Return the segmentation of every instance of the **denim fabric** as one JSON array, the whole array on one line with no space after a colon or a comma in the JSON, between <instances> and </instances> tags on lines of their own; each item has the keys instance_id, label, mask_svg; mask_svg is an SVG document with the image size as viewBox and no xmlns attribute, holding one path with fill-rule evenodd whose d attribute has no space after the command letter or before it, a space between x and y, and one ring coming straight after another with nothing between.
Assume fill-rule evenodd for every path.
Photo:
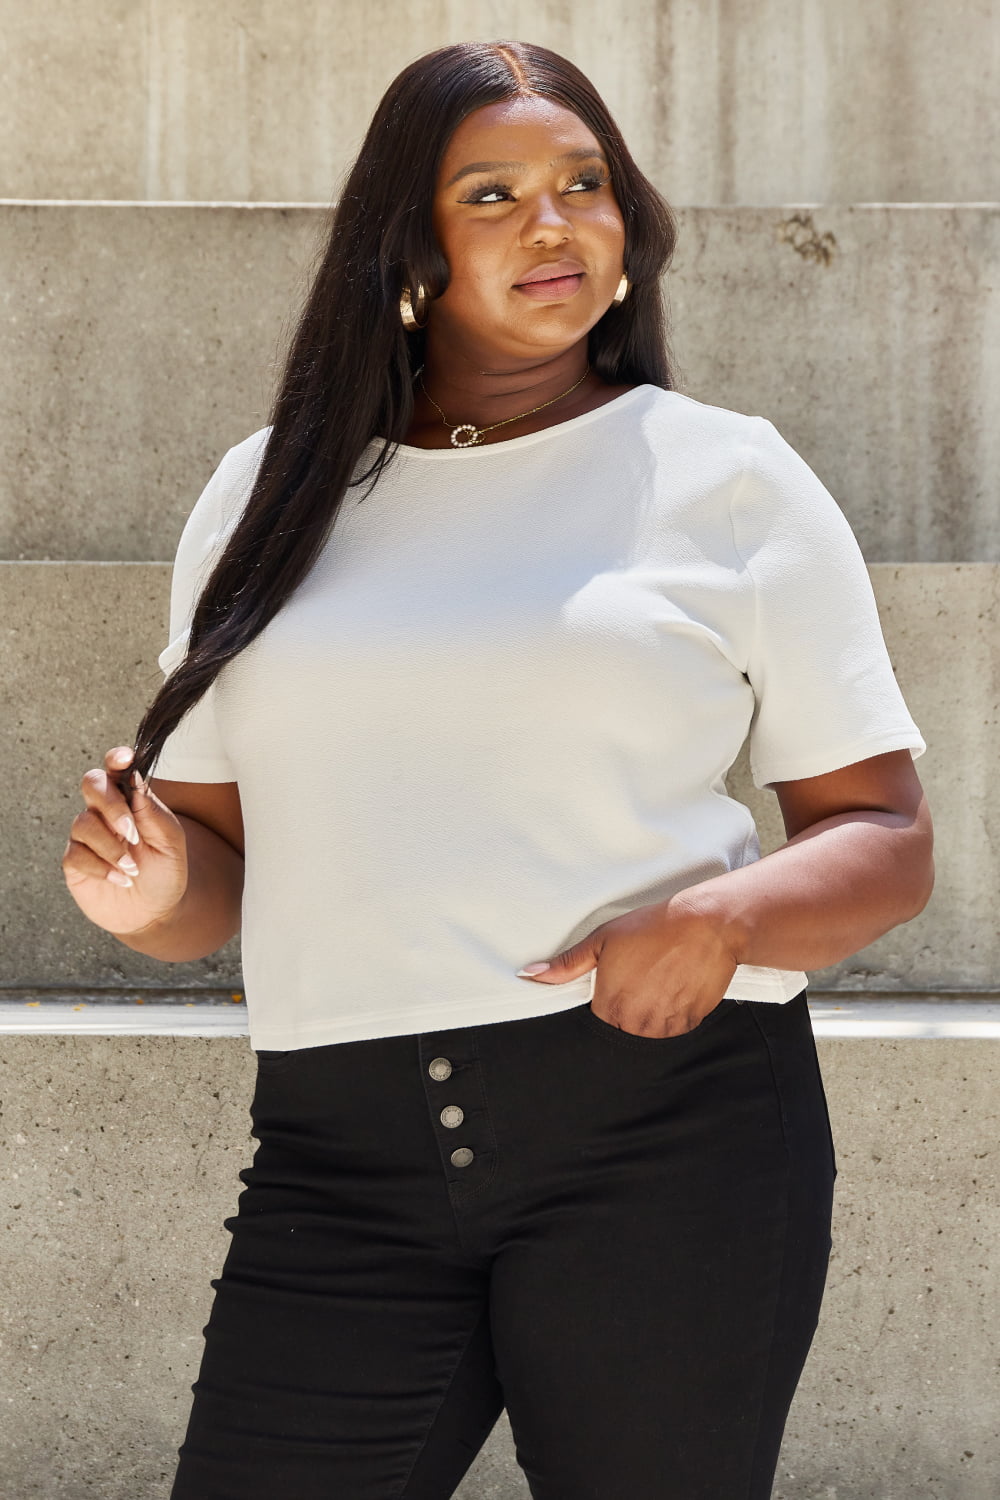
<instances>
[{"instance_id":1,"label":"denim fabric","mask_svg":"<svg viewBox=\"0 0 1000 1500\"><path fill-rule=\"evenodd\" d=\"M768 1500L785 1420L816 1327L827 1269L836 1159L804 991L786 1004L724 1000L691 1033L662 1039L631 1036L600 1019L587 1004L544 1017L260 1055L251 1118L259 1142L231 1229L232 1242L216 1292L173 1500L448 1500L505 1407L533 1500ZM444 1080L428 1071L435 1058L452 1065Z\"/></svg>"}]
</instances>

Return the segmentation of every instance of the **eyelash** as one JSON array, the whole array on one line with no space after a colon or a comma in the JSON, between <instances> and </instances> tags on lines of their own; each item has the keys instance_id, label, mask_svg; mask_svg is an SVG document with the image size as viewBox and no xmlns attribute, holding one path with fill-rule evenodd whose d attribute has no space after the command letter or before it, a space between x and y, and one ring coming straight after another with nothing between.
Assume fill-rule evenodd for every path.
<instances>
[{"instance_id":1,"label":"eyelash","mask_svg":"<svg viewBox=\"0 0 1000 1500\"><path fill-rule=\"evenodd\" d=\"M510 185L496 181L484 185L471 197L460 201L469 204L475 204L483 201L484 196L494 192L510 194ZM567 187L574 187L582 183L591 183L592 190L602 187L609 181L609 177L601 176L591 171L584 171L572 179Z\"/></svg>"}]
</instances>

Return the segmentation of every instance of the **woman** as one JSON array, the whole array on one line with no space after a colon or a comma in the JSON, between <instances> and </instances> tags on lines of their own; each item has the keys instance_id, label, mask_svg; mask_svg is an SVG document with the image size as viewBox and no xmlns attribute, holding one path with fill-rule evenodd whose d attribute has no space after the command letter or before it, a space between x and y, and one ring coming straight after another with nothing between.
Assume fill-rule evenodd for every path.
<instances>
[{"instance_id":1,"label":"woman","mask_svg":"<svg viewBox=\"0 0 1000 1500\"><path fill-rule=\"evenodd\" d=\"M135 950L174 962L214 952L242 926L246 995L259 1074L251 1112L258 1143L214 1305L173 1500L446 1499L505 1407L535 1500L761 1500L770 1493L785 1418L817 1321L827 1263L835 1161L801 972L838 961L923 909L932 885L930 823L912 761L925 747L893 680L864 564L845 520L820 481L766 420L698 403L673 390L658 286L675 240L671 212L635 166L607 109L577 68L545 49L515 42L446 46L405 68L380 104L337 206L327 252L297 332L269 427L229 451L193 510L176 554L165 682L137 733L130 809L119 787L134 753L120 746L86 777L63 868L85 914ZM763 859L748 811L726 796L724 778L749 731L754 779L777 792L789 842Z\"/></svg>"}]
</instances>

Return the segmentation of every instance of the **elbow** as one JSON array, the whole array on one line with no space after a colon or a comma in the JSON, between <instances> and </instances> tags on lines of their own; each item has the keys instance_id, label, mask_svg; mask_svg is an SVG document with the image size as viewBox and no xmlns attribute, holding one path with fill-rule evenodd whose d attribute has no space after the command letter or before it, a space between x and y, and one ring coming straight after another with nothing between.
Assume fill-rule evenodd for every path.
<instances>
[{"instance_id":1,"label":"elbow","mask_svg":"<svg viewBox=\"0 0 1000 1500\"><path fill-rule=\"evenodd\" d=\"M902 853L902 868L906 875L901 885L906 894L906 910L900 921L909 921L919 915L929 903L935 885L935 871L933 847L933 828L926 800L922 799L920 808L910 827L906 846Z\"/></svg>"},{"instance_id":2,"label":"elbow","mask_svg":"<svg viewBox=\"0 0 1000 1500\"><path fill-rule=\"evenodd\" d=\"M914 883L915 888L913 892L910 907L903 919L905 921L910 921L921 913L929 903L934 888L935 874L933 855L929 853L917 874L917 879Z\"/></svg>"}]
</instances>

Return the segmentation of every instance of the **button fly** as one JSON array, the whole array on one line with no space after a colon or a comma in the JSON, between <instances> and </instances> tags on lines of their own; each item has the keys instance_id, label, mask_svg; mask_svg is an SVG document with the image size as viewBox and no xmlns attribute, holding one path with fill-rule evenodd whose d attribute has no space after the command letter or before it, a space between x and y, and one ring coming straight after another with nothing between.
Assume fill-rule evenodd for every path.
<instances>
[{"instance_id":1,"label":"button fly","mask_svg":"<svg viewBox=\"0 0 1000 1500\"><path fill-rule=\"evenodd\" d=\"M445 1081L451 1076L453 1069L451 1063L447 1058L439 1057L432 1060L429 1065L428 1070L430 1077L436 1081Z\"/></svg>"},{"instance_id":2,"label":"button fly","mask_svg":"<svg viewBox=\"0 0 1000 1500\"><path fill-rule=\"evenodd\" d=\"M452 1164L457 1167L464 1167L470 1164L474 1158L474 1154L470 1147L461 1147L452 1152L450 1158Z\"/></svg>"},{"instance_id":3,"label":"button fly","mask_svg":"<svg viewBox=\"0 0 1000 1500\"><path fill-rule=\"evenodd\" d=\"M449 1128L455 1128L462 1124L465 1117L464 1112L458 1105L448 1105L441 1111L440 1118L443 1125Z\"/></svg>"}]
</instances>

